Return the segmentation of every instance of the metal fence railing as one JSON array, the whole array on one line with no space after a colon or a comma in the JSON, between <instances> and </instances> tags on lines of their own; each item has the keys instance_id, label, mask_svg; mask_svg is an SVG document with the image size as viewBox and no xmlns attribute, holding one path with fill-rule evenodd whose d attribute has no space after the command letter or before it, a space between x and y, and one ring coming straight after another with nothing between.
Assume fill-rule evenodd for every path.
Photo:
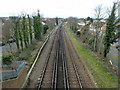
<instances>
[{"instance_id":1,"label":"metal fence railing","mask_svg":"<svg viewBox=\"0 0 120 90\"><path fill-rule=\"evenodd\" d=\"M12 68L16 67L16 69L10 70L4 70L0 71L0 75L2 75L2 80L0 78L0 81L2 81L9 79L15 78L19 76L24 69L25 65L25 61L15 61L13 65L3 65L2 67L4 68L9 67L7 68Z\"/></svg>"}]
</instances>

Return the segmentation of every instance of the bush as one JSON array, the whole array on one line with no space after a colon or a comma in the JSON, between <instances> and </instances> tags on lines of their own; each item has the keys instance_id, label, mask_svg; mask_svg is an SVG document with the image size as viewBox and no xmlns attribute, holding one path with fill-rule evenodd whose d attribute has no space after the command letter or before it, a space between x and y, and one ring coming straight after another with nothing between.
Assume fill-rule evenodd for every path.
<instances>
[{"instance_id":1,"label":"bush","mask_svg":"<svg viewBox=\"0 0 120 90\"><path fill-rule=\"evenodd\" d=\"M7 65L11 64L13 59L13 55L9 53L5 54L3 54L2 57L2 62L3 64L7 64Z\"/></svg>"},{"instance_id":2,"label":"bush","mask_svg":"<svg viewBox=\"0 0 120 90\"><path fill-rule=\"evenodd\" d=\"M93 41L94 43L94 38L90 38L88 41L89 45L92 45Z\"/></svg>"},{"instance_id":3,"label":"bush","mask_svg":"<svg viewBox=\"0 0 120 90\"><path fill-rule=\"evenodd\" d=\"M44 25L43 28L44 31L43 34L46 34L47 30L48 29L49 29L48 25Z\"/></svg>"},{"instance_id":4,"label":"bush","mask_svg":"<svg viewBox=\"0 0 120 90\"><path fill-rule=\"evenodd\" d=\"M78 30L76 34L80 36L81 32L80 34L80 30L79 32Z\"/></svg>"},{"instance_id":5,"label":"bush","mask_svg":"<svg viewBox=\"0 0 120 90\"><path fill-rule=\"evenodd\" d=\"M30 52L32 51L29 50L27 50L19 54L18 59L19 60L29 60L30 56Z\"/></svg>"}]
</instances>

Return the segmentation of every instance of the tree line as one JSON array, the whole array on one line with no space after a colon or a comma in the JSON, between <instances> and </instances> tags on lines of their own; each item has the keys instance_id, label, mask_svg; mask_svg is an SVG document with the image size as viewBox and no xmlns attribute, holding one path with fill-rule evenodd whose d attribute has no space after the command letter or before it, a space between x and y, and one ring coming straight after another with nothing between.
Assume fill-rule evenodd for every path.
<instances>
[{"instance_id":1,"label":"tree line","mask_svg":"<svg viewBox=\"0 0 120 90\"><path fill-rule=\"evenodd\" d=\"M23 51L24 46L23 48L24 44L26 49L30 43L31 45L33 41L33 35L34 33L34 37L36 40L40 40L41 38L42 30L44 35L49 27L46 25L44 25L42 26L40 13L38 9L38 11L37 14L33 16L28 15L30 14L21 16L20 17L14 20L14 25L15 23L14 30L14 34L13 38L15 39L15 42L17 46L18 50L20 50L20 46Z\"/></svg>"},{"instance_id":2,"label":"tree line","mask_svg":"<svg viewBox=\"0 0 120 90\"><path fill-rule=\"evenodd\" d=\"M109 17L106 19L106 23L104 23L104 24L99 21L104 18L102 16L103 14L101 13L102 9L101 8L103 7L99 6L95 9L96 20L95 18L96 22L97 21L94 25L94 29L95 27L96 31L92 31L90 32L89 30L91 22L93 25L93 21L94 19L89 17L88 16L86 20L84 19L81 21L85 21L85 25L83 28L82 26L80 30L77 29L80 29L76 27L79 27L77 26L78 22L75 18L71 18L71 17L66 21L68 21L68 25L71 30L78 35L79 35L83 43L87 43L90 48L91 49L96 52L100 52L99 53L99 54L103 54L104 57L106 57L109 52L111 44L112 44L117 41L115 40L118 39L120 36L120 32L116 33L116 31L118 28L117 24L120 22L120 21L116 16L116 3L114 3L110 14L109 13ZM106 24L106 28L105 32L102 32L100 36L99 36L101 28L101 27ZM100 46L99 47L98 49L98 44L99 42L99 45L102 45ZM90 22L86 24L86 21L88 21ZM101 38L101 40L98 39ZM100 49L103 48L103 50ZM97 50L99 49L99 51ZM104 37L101 37L102 36Z\"/></svg>"}]
</instances>

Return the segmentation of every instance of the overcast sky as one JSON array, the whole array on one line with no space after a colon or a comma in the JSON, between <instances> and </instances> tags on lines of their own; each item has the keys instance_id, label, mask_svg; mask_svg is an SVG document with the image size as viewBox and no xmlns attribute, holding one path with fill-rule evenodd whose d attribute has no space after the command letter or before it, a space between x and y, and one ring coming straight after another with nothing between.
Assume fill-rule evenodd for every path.
<instances>
[{"instance_id":1,"label":"overcast sky","mask_svg":"<svg viewBox=\"0 0 120 90\"><path fill-rule=\"evenodd\" d=\"M109 6L108 7L113 5L113 1L116 1L114 0L1 0L0 3L1 3L0 8L0 17L1 17L5 16L3 17L14 15L19 15L22 13L20 12L25 12L29 14L33 14L32 13L37 11L39 9L41 13L45 17L61 17L65 18L71 16L77 17L81 17L86 18L87 16L91 16L91 17L95 16L93 14L93 10L95 7L96 6L100 4L103 4L104 8L105 7Z\"/></svg>"}]
</instances>

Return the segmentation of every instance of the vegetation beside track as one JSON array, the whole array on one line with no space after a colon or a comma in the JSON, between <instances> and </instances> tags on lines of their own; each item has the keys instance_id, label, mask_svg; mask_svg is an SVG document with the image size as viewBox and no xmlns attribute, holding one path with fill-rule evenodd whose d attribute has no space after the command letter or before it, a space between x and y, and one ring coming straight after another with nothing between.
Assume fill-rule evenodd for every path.
<instances>
[{"instance_id":1,"label":"vegetation beside track","mask_svg":"<svg viewBox=\"0 0 120 90\"><path fill-rule=\"evenodd\" d=\"M118 78L117 76L112 74L112 73L107 71L105 68L105 64L100 62L97 57L98 56L94 56L91 52L90 50L84 48L81 43L76 40L74 36L70 33L70 31L66 26L65 28L74 45L81 57L86 65L88 69L91 73L93 76L94 80L98 87L99 88L117 88L118 86Z\"/></svg>"},{"instance_id":2,"label":"vegetation beside track","mask_svg":"<svg viewBox=\"0 0 120 90\"><path fill-rule=\"evenodd\" d=\"M22 51L19 51L15 53L14 58L16 60L25 60L28 67L29 68L30 68L30 67L33 63L35 57L38 52L39 49L42 45L46 39L46 38L49 34L51 31L52 30L48 30L46 34L44 34L44 37L43 35L41 40L34 40L33 43L28 46L28 48L26 48ZM30 69L28 69L28 70L29 70Z\"/></svg>"}]
</instances>

